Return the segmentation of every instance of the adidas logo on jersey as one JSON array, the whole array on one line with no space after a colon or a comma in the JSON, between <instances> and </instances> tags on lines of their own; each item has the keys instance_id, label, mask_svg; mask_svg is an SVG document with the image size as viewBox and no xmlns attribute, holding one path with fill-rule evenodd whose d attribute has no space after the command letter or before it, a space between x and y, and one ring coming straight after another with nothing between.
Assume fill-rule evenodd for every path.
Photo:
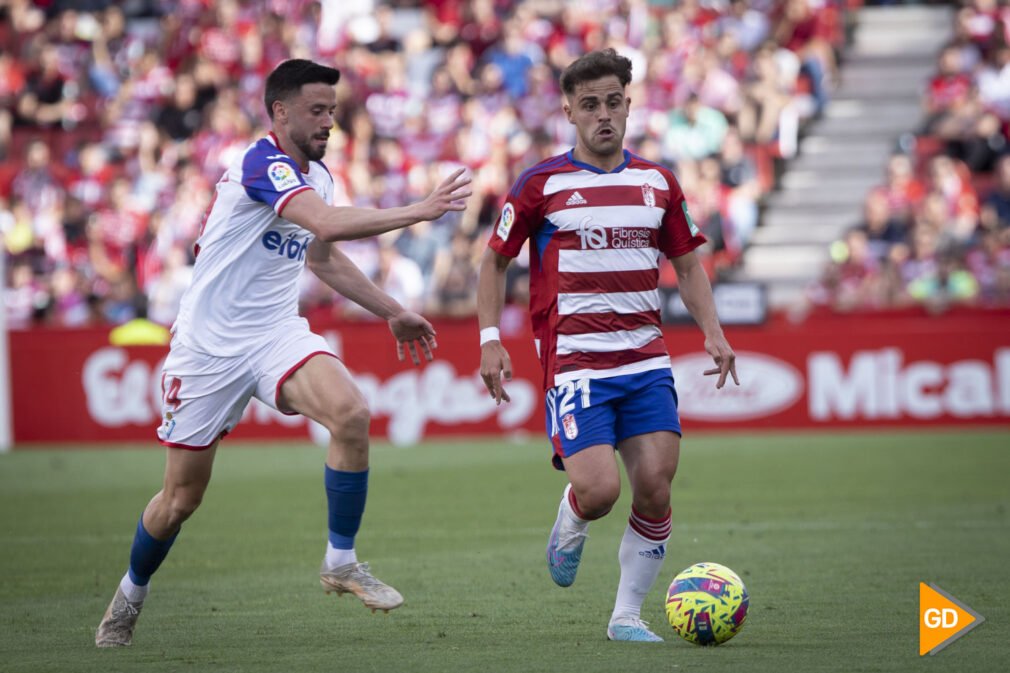
<instances>
[{"instance_id":1,"label":"adidas logo on jersey","mask_svg":"<svg viewBox=\"0 0 1010 673\"><path fill-rule=\"evenodd\" d=\"M565 206L585 205L589 202L577 191L576 191L567 199Z\"/></svg>"}]
</instances>

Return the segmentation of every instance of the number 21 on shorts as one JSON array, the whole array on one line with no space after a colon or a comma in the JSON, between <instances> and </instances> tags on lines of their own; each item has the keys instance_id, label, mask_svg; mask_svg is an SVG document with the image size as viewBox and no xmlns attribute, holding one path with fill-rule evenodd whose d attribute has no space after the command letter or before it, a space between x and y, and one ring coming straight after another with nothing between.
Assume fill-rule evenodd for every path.
<instances>
[{"instance_id":1,"label":"number 21 on shorts","mask_svg":"<svg viewBox=\"0 0 1010 673\"><path fill-rule=\"evenodd\" d=\"M580 379L566 382L557 387L557 398L559 398L556 417L560 419L565 435L568 439L574 439L578 434L578 427L573 413L576 409L576 391L579 395L582 409L588 408L591 404L590 397L590 379Z\"/></svg>"}]
</instances>

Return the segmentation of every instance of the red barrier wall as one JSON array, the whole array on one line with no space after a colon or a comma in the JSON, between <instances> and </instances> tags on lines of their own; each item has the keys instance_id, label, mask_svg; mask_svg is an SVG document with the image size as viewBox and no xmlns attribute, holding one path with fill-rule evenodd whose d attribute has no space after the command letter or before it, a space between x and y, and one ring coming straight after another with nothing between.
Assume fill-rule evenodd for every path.
<instances>
[{"instance_id":1,"label":"red barrier wall","mask_svg":"<svg viewBox=\"0 0 1010 673\"><path fill-rule=\"evenodd\" d=\"M779 316L765 326L726 330L737 355L741 386L715 391L713 378L700 376L709 363L697 328L666 328L685 430L705 428L818 428L982 424L1010 426L1010 312L963 311L936 318L922 315L817 316L796 325ZM419 368L397 362L392 338L382 322L313 326L330 340L365 392L373 412L372 434L405 444L433 436L544 432L539 366L528 333L504 337L517 374L508 387L513 403L496 408L477 376L479 354L475 321L437 323L439 346L435 362ZM167 350L159 347L110 347L107 330L37 330L10 333L15 442L155 440L154 430L160 420L160 364ZM315 432L301 417L284 417L256 402L232 436L239 438L303 438Z\"/></svg>"}]
</instances>

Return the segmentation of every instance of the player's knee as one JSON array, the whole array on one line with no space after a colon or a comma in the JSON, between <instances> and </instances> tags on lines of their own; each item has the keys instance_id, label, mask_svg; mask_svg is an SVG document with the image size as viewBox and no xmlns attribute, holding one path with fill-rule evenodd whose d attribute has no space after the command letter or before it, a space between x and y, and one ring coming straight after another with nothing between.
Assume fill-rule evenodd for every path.
<instances>
[{"instance_id":1,"label":"player's knee","mask_svg":"<svg viewBox=\"0 0 1010 673\"><path fill-rule=\"evenodd\" d=\"M640 489L635 495L634 502L636 510L644 516L657 519L664 517L670 510L670 495L671 491L669 483L661 480Z\"/></svg>"},{"instance_id":2,"label":"player's knee","mask_svg":"<svg viewBox=\"0 0 1010 673\"><path fill-rule=\"evenodd\" d=\"M171 528L176 528L192 516L201 504L203 496L203 490L183 489L179 489L172 494L169 500L168 514L169 524Z\"/></svg>"},{"instance_id":3,"label":"player's knee","mask_svg":"<svg viewBox=\"0 0 1010 673\"><path fill-rule=\"evenodd\" d=\"M590 520L601 518L610 512L620 495L620 481L599 481L586 489L576 489L575 494L579 509L583 517Z\"/></svg>"},{"instance_id":4,"label":"player's knee","mask_svg":"<svg viewBox=\"0 0 1010 673\"><path fill-rule=\"evenodd\" d=\"M334 404L330 408L325 424L331 435L344 440L350 440L367 438L370 421L370 412L364 399L358 395Z\"/></svg>"}]
</instances>

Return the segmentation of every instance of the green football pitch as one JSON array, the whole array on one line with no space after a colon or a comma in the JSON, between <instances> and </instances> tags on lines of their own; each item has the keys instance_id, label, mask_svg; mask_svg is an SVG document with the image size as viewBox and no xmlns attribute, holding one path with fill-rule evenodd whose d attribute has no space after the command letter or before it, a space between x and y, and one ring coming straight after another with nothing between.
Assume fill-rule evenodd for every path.
<instances>
[{"instance_id":1,"label":"green football pitch","mask_svg":"<svg viewBox=\"0 0 1010 673\"><path fill-rule=\"evenodd\" d=\"M163 456L160 448L31 450L0 457L0 669L8 673L34 671L258 671L283 672L426 671L650 671L1007 671L1010 644L1010 432L929 431L913 433L706 435L687 438L673 496L674 528L663 573L642 613L668 642L656 644L609 643L604 636L618 577L616 554L629 503L627 488L612 515L592 525L577 583L565 590L551 584L543 551L565 477L549 468L544 442L457 441L409 447L374 446L368 508L358 542L359 557L406 596L406 606L387 615L373 614L350 597L324 596L316 575L324 544L325 516L321 448L305 445L223 445L207 497L155 579L131 649L97 650L92 643L95 628L123 572L137 515L160 484ZM664 623L663 592L675 573L698 560L724 563L742 575L752 599L747 623L737 638L718 648L699 648L680 641ZM935 656L917 656L918 584L934 582L987 618L985 623Z\"/></svg>"}]
</instances>

